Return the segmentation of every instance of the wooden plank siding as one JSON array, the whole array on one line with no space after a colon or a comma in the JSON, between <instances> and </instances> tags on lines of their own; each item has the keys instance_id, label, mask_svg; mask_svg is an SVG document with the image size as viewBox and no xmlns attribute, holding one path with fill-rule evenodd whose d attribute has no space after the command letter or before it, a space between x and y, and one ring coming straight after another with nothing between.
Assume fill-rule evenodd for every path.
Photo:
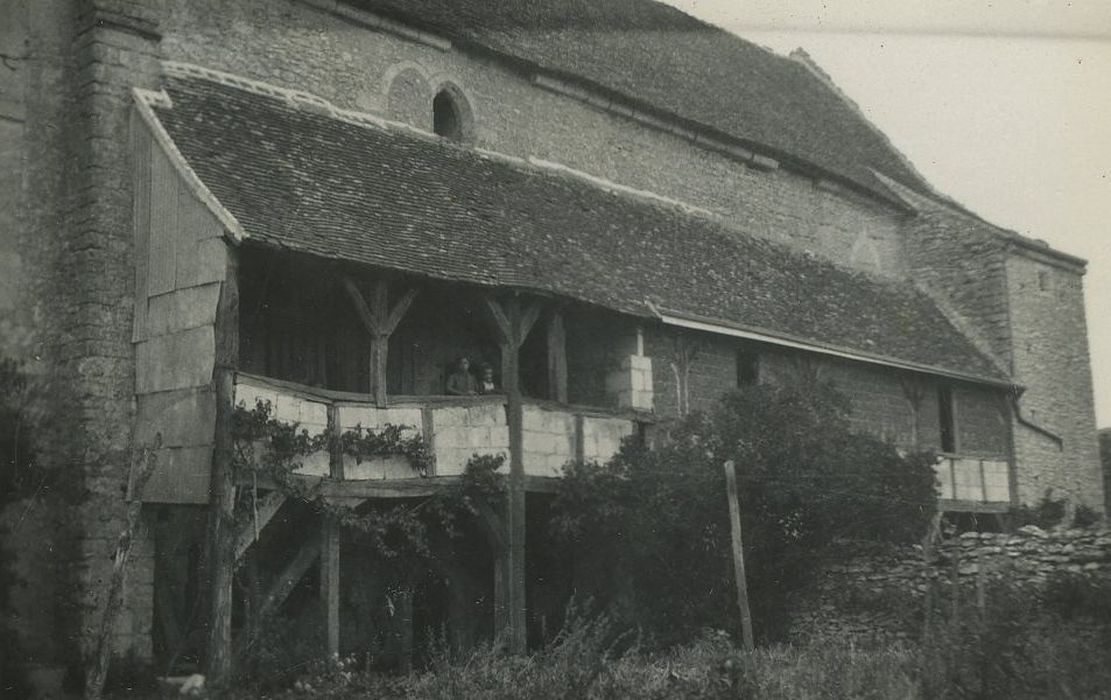
<instances>
[{"instance_id":1,"label":"wooden plank siding","mask_svg":"<svg viewBox=\"0 0 1111 700\"><path fill-rule=\"evenodd\" d=\"M222 225L186 183L161 147L155 142L146 124L136 119L132 132L134 197L135 287L135 315L133 331L136 365L136 437L140 443L153 441L154 434L162 433L159 464L144 493L145 502L202 504L208 501L215 426L215 398L212 380L218 340L216 336L217 308L228 269L228 252Z\"/></svg>"}]
</instances>

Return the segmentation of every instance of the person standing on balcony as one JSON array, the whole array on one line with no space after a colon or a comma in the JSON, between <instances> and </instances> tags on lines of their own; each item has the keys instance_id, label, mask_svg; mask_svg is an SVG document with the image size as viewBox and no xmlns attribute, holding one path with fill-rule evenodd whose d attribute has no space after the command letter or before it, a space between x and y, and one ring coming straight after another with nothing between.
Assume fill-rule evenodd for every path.
<instances>
[{"instance_id":1,"label":"person standing on balcony","mask_svg":"<svg viewBox=\"0 0 1111 700\"><path fill-rule=\"evenodd\" d=\"M494 372L493 368L490 364L484 363L480 367L480 377L478 385L479 393L484 395L497 393L497 388L494 379Z\"/></svg>"},{"instance_id":2,"label":"person standing on balcony","mask_svg":"<svg viewBox=\"0 0 1111 700\"><path fill-rule=\"evenodd\" d=\"M465 396L473 396L479 394L479 386L477 380L469 370L470 365L468 357L460 357L457 363L457 369L448 378L446 384L446 392L448 395Z\"/></svg>"}]
</instances>

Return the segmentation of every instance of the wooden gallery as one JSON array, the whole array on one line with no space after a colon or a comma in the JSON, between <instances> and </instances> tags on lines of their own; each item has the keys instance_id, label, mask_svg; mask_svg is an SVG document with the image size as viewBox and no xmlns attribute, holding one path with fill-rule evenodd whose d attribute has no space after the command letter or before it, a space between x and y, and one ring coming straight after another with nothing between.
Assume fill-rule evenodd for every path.
<instances>
[{"instance_id":1,"label":"wooden gallery","mask_svg":"<svg viewBox=\"0 0 1111 700\"><path fill-rule=\"evenodd\" d=\"M263 619L278 615L288 635L319 628L328 653L374 655L406 668L440 630L460 647L496 637L518 652L548 635L571 588L574 567L545 542L550 501L565 464L610 459L625 440L653 440L680 416L712 406L721 393L806 372L834 384L851 399L853 425L907 450L936 450L939 495L946 510L997 513L1052 493L1102 509L1087 349L1083 341L1083 261L987 223L934 190L803 52L782 57L649 0L624 0L599 8L548 0L510 11L513 4L318 0L252 0L230 6L197 0L142 11L127 3L96 0L85 14L30 25L73 66L74 120L90 114L88 149L61 140L31 117L59 108L47 99L27 102L27 152L90 159L89 169L60 169L91 208L56 225L30 216L28 236L106 239L72 254L94 256L39 304L77 314L88 308L74 299L105 284L128 312L42 336L91 444L83 469L110 484L93 495L105 514L142 501L142 520L115 645L165 666L175 655L208 660L210 672L226 671ZM431 555L415 566L370 544L376 533L344 524L384 510L419 509L462 488L470 465L483 461L505 475L505 492L454 521L455 537L428 534ZM289 425L297 466L283 476L243 430ZM100 524L87 528L89 571L111 565L99 548L119 531ZM119 442L155 461L149 480L136 480L136 461L108 448ZM70 335L88 332L98 341L72 345ZM39 203L64 195L43 185ZM90 348L71 363L64 348ZM58 268L43 266L44 286Z\"/></svg>"}]
</instances>

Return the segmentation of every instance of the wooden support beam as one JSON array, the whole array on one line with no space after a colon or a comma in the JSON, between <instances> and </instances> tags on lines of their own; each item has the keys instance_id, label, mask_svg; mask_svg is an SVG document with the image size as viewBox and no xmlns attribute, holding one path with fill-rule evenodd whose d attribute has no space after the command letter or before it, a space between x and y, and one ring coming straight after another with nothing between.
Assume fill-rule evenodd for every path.
<instances>
[{"instance_id":1,"label":"wooden support beam","mask_svg":"<svg viewBox=\"0 0 1111 700\"><path fill-rule=\"evenodd\" d=\"M387 385L387 367L389 343L389 336L385 334L373 334L370 339L370 347L369 356L371 386L370 391L374 398L375 404L380 407L384 407L388 404Z\"/></svg>"},{"instance_id":2,"label":"wooden support beam","mask_svg":"<svg viewBox=\"0 0 1111 700\"><path fill-rule=\"evenodd\" d=\"M396 612L396 621L399 638L399 671L403 674L408 674L412 671L413 643L413 592L411 588L407 588L399 593L395 608Z\"/></svg>"},{"instance_id":3,"label":"wooden support beam","mask_svg":"<svg viewBox=\"0 0 1111 700\"><path fill-rule=\"evenodd\" d=\"M418 294L418 290L414 288L407 291L393 307L389 307L388 288L388 280L380 278L375 281L372 301L368 304L355 281L346 275L341 282L370 337L370 393L374 396L377 406L385 406L387 402L387 385L386 372L390 337Z\"/></svg>"},{"instance_id":4,"label":"wooden support beam","mask_svg":"<svg viewBox=\"0 0 1111 700\"><path fill-rule=\"evenodd\" d=\"M276 514L286 499L286 495L280 491L271 491L261 498L256 505L251 522L243 524L236 535L236 560L241 560L249 548L257 539L258 534L263 530Z\"/></svg>"},{"instance_id":5,"label":"wooden support beam","mask_svg":"<svg viewBox=\"0 0 1111 700\"><path fill-rule=\"evenodd\" d=\"M484 297L484 303L494 322L495 329L498 335L498 342L500 346L512 345L514 336L514 326L506 312L498 301L492 297Z\"/></svg>"},{"instance_id":6,"label":"wooden support beam","mask_svg":"<svg viewBox=\"0 0 1111 700\"><path fill-rule=\"evenodd\" d=\"M563 404L568 403L568 385L566 346L566 335L563 311L555 308L548 319L547 332L548 382L550 394L549 398Z\"/></svg>"},{"instance_id":7,"label":"wooden support beam","mask_svg":"<svg viewBox=\"0 0 1111 700\"><path fill-rule=\"evenodd\" d=\"M421 434L431 457L431 463L426 477L435 477L437 469L436 458L435 427L434 412L432 408L428 406L421 406Z\"/></svg>"},{"instance_id":8,"label":"wooden support beam","mask_svg":"<svg viewBox=\"0 0 1111 700\"><path fill-rule=\"evenodd\" d=\"M341 481L344 479L344 457L342 449L341 436L342 431L339 419L339 407L334 403L328 403L327 408L327 421L329 464L329 474L330 478Z\"/></svg>"},{"instance_id":9,"label":"wooden support beam","mask_svg":"<svg viewBox=\"0 0 1111 700\"><path fill-rule=\"evenodd\" d=\"M303 545L294 559L290 561L275 580L260 604L258 619L265 619L274 613L285 601L296 586L316 561L321 554L321 543L320 538L309 538L308 542Z\"/></svg>"},{"instance_id":10,"label":"wooden support beam","mask_svg":"<svg viewBox=\"0 0 1111 700\"><path fill-rule=\"evenodd\" d=\"M480 502L477 507L479 518L479 525L491 548L499 557L506 547L506 540L503 521L488 504Z\"/></svg>"},{"instance_id":11,"label":"wooden support beam","mask_svg":"<svg viewBox=\"0 0 1111 700\"><path fill-rule=\"evenodd\" d=\"M232 669L231 631L232 627L233 583L236 559L236 537L234 513L236 490L234 485L232 431L234 392L233 373L229 368L216 371L216 408L215 441L210 490L210 599L208 654L206 669L208 677L223 679Z\"/></svg>"},{"instance_id":12,"label":"wooden support beam","mask_svg":"<svg viewBox=\"0 0 1111 700\"><path fill-rule=\"evenodd\" d=\"M356 506L369 499L414 498L456 493L462 487L462 478L458 476L410 477L391 479L353 480L338 482L327 478L303 475L292 475L290 479L305 489L308 500L320 497L332 502ZM524 481L527 492L557 493L561 477L526 475ZM260 480L260 487L273 488L277 485L270 480Z\"/></svg>"},{"instance_id":13,"label":"wooden support beam","mask_svg":"<svg viewBox=\"0 0 1111 700\"><path fill-rule=\"evenodd\" d=\"M580 463L585 461L585 418L580 414L574 415L574 457L575 461Z\"/></svg>"},{"instance_id":14,"label":"wooden support beam","mask_svg":"<svg viewBox=\"0 0 1111 700\"><path fill-rule=\"evenodd\" d=\"M318 493L329 501L338 498L352 499L389 498L415 498L454 492L459 489L462 483L461 477L453 476L423 478L414 476L409 478L355 480L339 482L329 481L320 483Z\"/></svg>"},{"instance_id":15,"label":"wooden support beam","mask_svg":"<svg viewBox=\"0 0 1111 700\"><path fill-rule=\"evenodd\" d=\"M326 640L326 650L329 657L339 653L340 566L340 531L337 523L327 521L323 524L321 536L320 579L320 590Z\"/></svg>"},{"instance_id":16,"label":"wooden support beam","mask_svg":"<svg viewBox=\"0 0 1111 700\"><path fill-rule=\"evenodd\" d=\"M519 378L519 350L539 316L541 308L536 302L522 307L521 300L514 295L502 303L488 296L485 301L498 333L501 355L503 391L507 394L507 416L510 464L504 521L507 545L495 563L495 617L496 635L503 635L512 653L524 653L526 646L525 551L526 484L523 461L523 405Z\"/></svg>"},{"instance_id":17,"label":"wooden support beam","mask_svg":"<svg viewBox=\"0 0 1111 700\"><path fill-rule=\"evenodd\" d=\"M414 288L408 290L396 304L389 310L384 323L384 330L391 335L394 332L418 294L418 290Z\"/></svg>"}]
</instances>

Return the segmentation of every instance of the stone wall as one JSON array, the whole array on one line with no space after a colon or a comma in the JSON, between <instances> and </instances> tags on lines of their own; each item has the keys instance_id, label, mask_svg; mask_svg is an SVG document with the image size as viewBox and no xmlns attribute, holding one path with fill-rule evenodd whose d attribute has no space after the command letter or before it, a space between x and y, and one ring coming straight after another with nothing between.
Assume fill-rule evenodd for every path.
<instances>
[{"instance_id":1,"label":"stone wall","mask_svg":"<svg viewBox=\"0 0 1111 700\"><path fill-rule=\"evenodd\" d=\"M1084 307L1082 275L1078 272L1016 250L1007 257L1008 296L1013 334L1013 365L1016 381L1026 388L1018 403L1022 415L1028 422L1060 437L1059 443L1027 425L1020 424L1014 429L1019 493L1025 503L1037 502L1052 488L1055 499L1063 497L1102 510L1104 506L1102 475L1099 461L1092 382Z\"/></svg>"},{"instance_id":2,"label":"stone wall","mask_svg":"<svg viewBox=\"0 0 1111 700\"><path fill-rule=\"evenodd\" d=\"M26 57L30 48L27 35L26 12L20 0L0 0L0 16L6 20L0 27L0 52L7 57L0 73L0 357L13 355L20 349L15 346L14 337L25 321L18 322L15 316L18 290L23 284L23 267L19 241L19 229L23 215L23 178L25 170L24 125L25 121L24 90L28 69Z\"/></svg>"},{"instance_id":3,"label":"stone wall","mask_svg":"<svg viewBox=\"0 0 1111 700\"><path fill-rule=\"evenodd\" d=\"M57 2L23 3L29 40L35 51L26 64L24 146L26 204L17 238L25 283L16 302L19 312L34 320L29 352L41 359L42 375L51 379L46 424L57 427L40 446L40 466L63 473L71 501L60 505L72 517L53 534L75 547L55 573L62 589L76 592L59 624L57 662L76 663L88 652L98 624L116 540L123 523L125 490L130 459L134 369L131 344L133 276L131 156L129 146L130 88L158 85L157 35L151 30L153 6L122 1Z\"/></svg>"},{"instance_id":4,"label":"stone wall","mask_svg":"<svg viewBox=\"0 0 1111 700\"><path fill-rule=\"evenodd\" d=\"M813 636L865 639L910 635L917 631L905 629L905 613L896 613L892 606L915 604L923 599L931 579L948 588L955 578L961 586L976 586L978 581L1042 590L1049 581L1063 577L1082 577L1092 580L1111 581L1111 531L1104 529L1076 529L1047 531L1028 525L1013 533L986 533L968 532L941 541L927 565L920 546L898 548L870 543L838 543L828 565L822 568L813 587L794 597L790 611L794 638Z\"/></svg>"},{"instance_id":5,"label":"stone wall","mask_svg":"<svg viewBox=\"0 0 1111 700\"><path fill-rule=\"evenodd\" d=\"M500 402L485 404L438 409L434 412L435 430L435 445L437 460L437 474L463 474L467 462L474 454L489 455L509 455L509 436L504 404ZM508 461L502 469L508 471Z\"/></svg>"},{"instance_id":6,"label":"stone wall","mask_svg":"<svg viewBox=\"0 0 1111 700\"><path fill-rule=\"evenodd\" d=\"M651 326L645 335L646 355L652 358L656 415L665 418L677 417L682 399L680 349L687 348L686 393L691 410L711 410L721 394L738 387L737 352L743 349L759 356L759 381L790 382L807 372L820 381L832 383L851 403L850 424L855 431L866 433L905 449L941 451L938 387L950 384L941 379L863 363L788 350L774 346L707 334ZM1006 458L1008 451L1008 425L1001 394L994 389L956 382L953 388L957 431L961 438L958 453ZM914 403L907 391L914 387L918 393Z\"/></svg>"},{"instance_id":7,"label":"stone wall","mask_svg":"<svg viewBox=\"0 0 1111 700\"><path fill-rule=\"evenodd\" d=\"M1011 323L1007 306L1005 257L1001 240L984 223L900 187L899 192L918 209L918 213L903 223L910 276L956 317L951 316L966 333L1005 368L1009 368L1011 356Z\"/></svg>"},{"instance_id":8,"label":"stone wall","mask_svg":"<svg viewBox=\"0 0 1111 700\"><path fill-rule=\"evenodd\" d=\"M765 236L857 268L894 276L906 273L896 208L781 168L770 172L749 168L720 153L708 151L686 139L604 111L540 87L516 69L455 48L446 50L387 32L375 31L303 2L277 3L255 0L229 5L206 0L171 3L161 25L165 58L208 67L316 94L342 107L405 120L420 128L429 129L432 97L439 86L450 82L465 98L473 116L475 145L516 156L559 163L633 188L655 192L720 214L740 232ZM426 107L423 115L414 103L423 90Z\"/></svg>"}]
</instances>

